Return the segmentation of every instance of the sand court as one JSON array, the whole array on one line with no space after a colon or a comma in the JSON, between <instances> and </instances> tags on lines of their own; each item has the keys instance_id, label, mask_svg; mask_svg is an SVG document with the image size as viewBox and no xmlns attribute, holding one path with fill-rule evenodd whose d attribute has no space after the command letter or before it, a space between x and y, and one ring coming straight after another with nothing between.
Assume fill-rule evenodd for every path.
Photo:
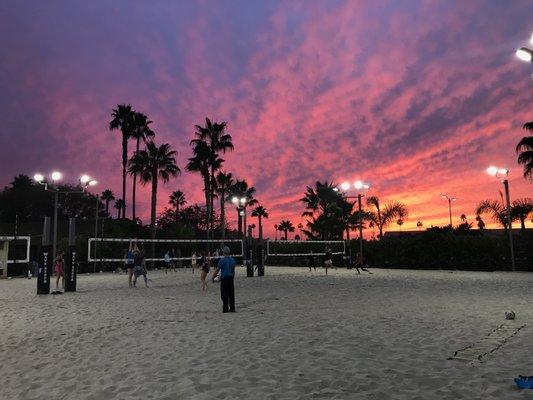
<instances>
[{"instance_id":1,"label":"sand court","mask_svg":"<svg viewBox=\"0 0 533 400\"><path fill-rule=\"evenodd\" d=\"M533 321L533 275L518 273L374 270L374 275L360 275L344 269L331 270L326 278L322 269L310 273L307 269L267 267L265 278L246 278L244 269L239 269L235 284L237 314L222 314L218 284L210 284L208 293L202 293L199 274L181 270L175 273L151 272L152 288L128 289L126 275L101 274L78 277L78 292L54 296L36 296L36 280L17 279L0 281L0 359L1 399L399 399L523 399L529 394L514 387L513 378L519 374L533 375L530 353ZM478 342L505 322L504 312L513 309L524 328L476 365L460 360L447 360L458 350Z\"/></svg>"}]
</instances>

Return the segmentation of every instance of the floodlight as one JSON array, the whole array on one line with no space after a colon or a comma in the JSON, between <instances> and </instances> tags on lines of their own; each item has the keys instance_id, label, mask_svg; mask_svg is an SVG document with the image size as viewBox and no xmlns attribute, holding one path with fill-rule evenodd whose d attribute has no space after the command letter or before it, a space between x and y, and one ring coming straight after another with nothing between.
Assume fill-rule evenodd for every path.
<instances>
[{"instance_id":1,"label":"floodlight","mask_svg":"<svg viewBox=\"0 0 533 400\"><path fill-rule=\"evenodd\" d=\"M54 171L53 173L52 171L51 178L53 181L57 181L62 179L62 174L60 172L56 171Z\"/></svg>"},{"instance_id":2,"label":"floodlight","mask_svg":"<svg viewBox=\"0 0 533 400\"><path fill-rule=\"evenodd\" d=\"M240 199L240 203L242 204L245 204L247 200L245 197L243 197Z\"/></svg>"},{"instance_id":3,"label":"floodlight","mask_svg":"<svg viewBox=\"0 0 533 400\"><path fill-rule=\"evenodd\" d=\"M507 169L503 168L499 168L497 172L500 175L508 175L509 171Z\"/></svg>"},{"instance_id":4,"label":"floodlight","mask_svg":"<svg viewBox=\"0 0 533 400\"><path fill-rule=\"evenodd\" d=\"M234 196L233 196L231 200L233 202L231 203L237 204L239 201L238 197Z\"/></svg>"},{"instance_id":5,"label":"floodlight","mask_svg":"<svg viewBox=\"0 0 533 400\"><path fill-rule=\"evenodd\" d=\"M494 166L490 166L490 167L486 169L486 171L489 175L494 176L496 176L498 172L498 168Z\"/></svg>"},{"instance_id":6,"label":"floodlight","mask_svg":"<svg viewBox=\"0 0 533 400\"><path fill-rule=\"evenodd\" d=\"M516 51L516 56L521 60L527 62L532 62L533 60L533 51L527 48L523 47L517 50Z\"/></svg>"},{"instance_id":7,"label":"floodlight","mask_svg":"<svg viewBox=\"0 0 533 400\"><path fill-rule=\"evenodd\" d=\"M88 183L89 186L95 186L98 182L95 180L90 180Z\"/></svg>"},{"instance_id":8,"label":"floodlight","mask_svg":"<svg viewBox=\"0 0 533 400\"><path fill-rule=\"evenodd\" d=\"M44 176L41 174L38 173L34 175L34 179L36 182L41 183L43 180L44 182Z\"/></svg>"},{"instance_id":9,"label":"floodlight","mask_svg":"<svg viewBox=\"0 0 533 400\"><path fill-rule=\"evenodd\" d=\"M359 190L363 188L364 186L362 182L361 181L358 181L354 182L354 187Z\"/></svg>"},{"instance_id":10,"label":"floodlight","mask_svg":"<svg viewBox=\"0 0 533 400\"><path fill-rule=\"evenodd\" d=\"M85 185L85 184L89 184L91 180L91 179L87 174L86 176L85 174L81 176L79 180L80 180L81 183Z\"/></svg>"},{"instance_id":11,"label":"floodlight","mask_svg":"<svg viewBox=\"0 0 533 400\"><path fill-rule=\"evenodd\" d=\"M350 188L350 184L347 182L343 182L341 185L341 189L345 191L346 191Z\"/></svg>"}]
</instances>

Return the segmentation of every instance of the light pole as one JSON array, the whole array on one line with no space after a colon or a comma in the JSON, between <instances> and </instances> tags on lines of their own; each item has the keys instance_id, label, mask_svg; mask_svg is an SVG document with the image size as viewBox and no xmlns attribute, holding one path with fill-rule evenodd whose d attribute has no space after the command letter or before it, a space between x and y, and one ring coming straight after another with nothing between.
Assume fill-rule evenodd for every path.
<instances>
[{"instance_id":1,"label":"light pole","mask_svg":"<svg viewBox=\"0 0 533 400\"><path fill-rule=\"evenodd\" d=\"M57 221L58 217L58 197L59 193L83 193L88 186L94 186L97 182L86 175L82 175L79 179L80 184L82 187L82 191L60 191L58 187L57 188L57 183L61 180L63 176L61 172L55 171L50 174L51 183L49 183L47 178L43 175L39 173L34 175L34 180L40 184L44 186L45 191L50 191L54 192L54 218L53 241L53 250L52 248L53 260L56 256L57 242L57 235L58 225Z\"/></svg>"},{"instance_id":2,"label":"light pole","mask_svg":"<svg viewBox=\"0 0 533 400\"><path fill-rule=\"evenodd\" d=\"M362 224L363 224L362 217L362 197L364 197L363 192L369 189L370 185L358 180L353 183L353 187L357 192L357 196L344 196L348 199L358 199L358 210L359 244L359 252L362 261L363 259L363 247ZM349 182L343 182L340 186L341 190L346 193L352 186ZM337 192L340 189L335 188Z\"/></svg>"},{"instance_id":3,"label":"light pole","mask_svg":"<svg viewBox=\"0 0 533 400\"><path fill-rule=\"evenodd\" d=\"M442 198L447 200L449 204L449 212L450 228L452 228L453 227L452 222L452 217L451 204L452 202L457 200L456 198L449 196L446 194L441 196Z\"/></svg>"},{"instance_id":4,"label":"light pole","mask_svg":"<svg viewBox=\"0 0 533 400\"><path fill-rule=\"evenodd\" d=\"M244 197L232 196L231 202L236 206L236 207L238 214L238 219L242 218L243 224L242 230L241 235L242 233L242 238L245 242L246 236L246 204L248 200L246 197Z\"/></svg>"},{"instance_id":5,"label":"light pole","mask_svg":"<svg viewBox=\"0 0 533 400\"><path fill-rule=\"evenodd\" d=\"M492 176L501 179L504 187L506 203L507 225L509 239L511 262L512 271L515 271L515 263L512 230L511 207L510 202L509 185L508 180L509 170L492 166L485 171Z\"/></svg>"}]
</instances>

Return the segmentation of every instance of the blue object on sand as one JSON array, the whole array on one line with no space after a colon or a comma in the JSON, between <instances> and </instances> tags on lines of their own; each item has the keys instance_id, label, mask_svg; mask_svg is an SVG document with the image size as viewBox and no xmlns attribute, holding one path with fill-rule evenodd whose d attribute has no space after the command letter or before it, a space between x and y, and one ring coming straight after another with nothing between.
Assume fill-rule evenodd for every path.
<instances>
[{"instance_id":1,"label":"blue object on sand","mask_svg":"<svg viewBox=\"0 0 533 400\"><path fill-rule=\"evenodd\" d=\"M533 389L533 376L524 376L520 375L519 377L514 379L518 387L524 389Z\"/></svg>"}]
</instances>

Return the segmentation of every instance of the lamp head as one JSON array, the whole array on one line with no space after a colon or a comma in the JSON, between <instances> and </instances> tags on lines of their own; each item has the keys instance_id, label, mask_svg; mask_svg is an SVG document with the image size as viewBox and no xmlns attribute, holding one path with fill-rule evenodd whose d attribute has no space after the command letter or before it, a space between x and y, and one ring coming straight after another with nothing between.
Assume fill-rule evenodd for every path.
<instances>
[{"instance_id":1,"label":"lamp head","mask_svg":"<svg viewBox=\"0 0 533 400\"><path fill-rule=\"evenodd\" d=\"M36 182L40 183L44 181L44 176L41 174L38 173L33 176L35 177L33 177Z\"/></svg>"},{"instance_id":2,"label":"lamp head","mask_svg":"<svg viewBox=\"0 0 533 400\"><path fill-rule=\"evenodd\" d=\"M85 174L81 176L79 180L81 184L85 185L90 183L89 182L91 181L91 177L87 175L85 175Z\"/></svg>"},{"instance_id":3,"label":"lamp head","mask_svg":"<svg viewBox=\"0 0 533 400\"><path fill-rule=\"evenodd\" d=\"M494 166L490 166L490 167L486 169L486 171L489 175L494 176L496 176L498 172L498 168Z\"/></svg>"},{"instance_id":4,"label":"lamp head","mask_svg":"<svg viewBox=\"0 0 533 400\"><path fill-rule=\"evenodd\" d=\"M93 179L94 180L90 180L88 183L89 186L94 186L98 183L97 181Z\"/></svg>"},{"instance_id":5,"label":"lamp head","mask_svg":"<svg viewBox=\"0 0 533 400\"><path fill-rule=\"evenodd\" d=\"M360 181L356 181L355 183L354 181L354 185L355 189L359 190L363 188L364 186L364 184Z\"/></svg>"},{"instance_id":6,"label":"lamp head","mask_svg":"<svg viewBox=\"0 0 533 400\"><path fill-rule=\"evenodd\" d=\"M232 203L234 204L238 204L239 202L239 200L237 196L233 196L231 199Z\"/></svg>"},{"instance_id":7,"label":"lamp head","mask_svg":"<svg viewBox=\"0 0 533 400\"><path fill-rule=\"evenodd\" d=\"M533 60L533 51L527 48L523 47L517 50L516 51L516 56L521 60L527 62L532 62Z\"/></svg>"},{"instance_id":8,"label":"lamp head","mask_svg":"<svg viewBox=\"0 0 533 400\"><path fill-rule=\"evenodd\" d=\"M57 171L53 171L55 172L52 172L51 177L52 181L58 181L62 179L62 173Z\"/></svg>"},{"instance_id":9,"label":"lamp head","mask_svg":"<svg viewBox=\"0 0 533 400\"><path fill-rule=\"evenodd\" d=\"M346 191L350 188L350 184L347 182L343 182L341 185L341 189L344 191Z\"/></svg>"},{"instance_id":10,"label":"lamp head","mask_svg":"<svg viewBox=\"0 0 533 400\"><path fill-rule=\"evenodd\" d=\"M240 201L241 204L245 204L247 200L246 197L242 197L241 196Z\"/></svg>"}]
</instances>

